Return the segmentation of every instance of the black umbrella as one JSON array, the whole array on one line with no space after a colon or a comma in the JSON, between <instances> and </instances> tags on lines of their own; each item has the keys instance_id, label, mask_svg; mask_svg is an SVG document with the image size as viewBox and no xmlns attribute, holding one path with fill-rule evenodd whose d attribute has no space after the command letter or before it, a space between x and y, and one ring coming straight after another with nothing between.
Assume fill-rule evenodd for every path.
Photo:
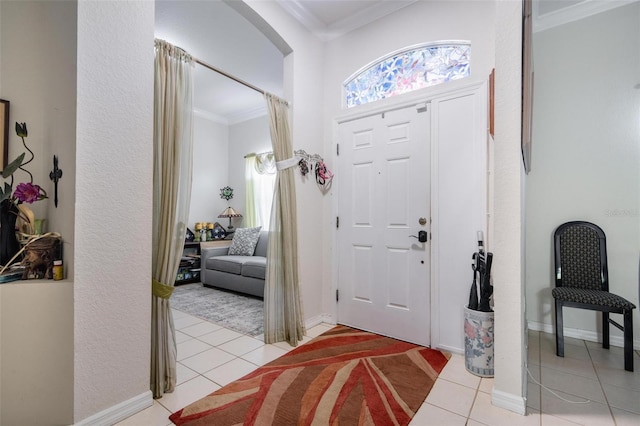
<instances>
[{"instance_id":1,"label":"black umbrella","mask_svg":"<svg viewBox=\"0 0 640 426\"><path fill-rule=\"evenodd\" d=\"M474 274L470 294L468 308L474 310L486 312L491 312L492 310L489 304L490 298L493 292L493 288L491 284L490 276L493 254L484 252L483 237L482 232L478 231L478 251L472 255L473 262L472 267ZM479 280L479 290L480 296L478 299L478 278Z\"/></svg>"},{"instance_id":2,"label":"black umbrella","mask_svg":"<svg viewBox=\"0 0 640 426\"><path fill-rule=\"evenodd\" d=\"M468 308L474 310L478 310L478 300L477 281L476 277L478 268L478 258L476 252L472 257L473 262L472 265L473 275L473 279L469 299Z\"/></svg>"}]
</instances>

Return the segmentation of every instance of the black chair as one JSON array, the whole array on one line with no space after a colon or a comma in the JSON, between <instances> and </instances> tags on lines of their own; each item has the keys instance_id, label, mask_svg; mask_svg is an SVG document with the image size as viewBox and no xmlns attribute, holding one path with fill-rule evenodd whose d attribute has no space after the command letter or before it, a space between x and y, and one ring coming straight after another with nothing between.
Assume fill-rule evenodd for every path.
<instances>
[{"instance_id":1,"label":"black chair","mask_svg":"<svg viewBox=\"0 0 640 426\"><path fill-rule=\"evenodd\" d=\"M609 349L609 322L624 332L624 365L626 371L633 371L633 337L632 314L635 305L622 297L609 292L606 240L603 230L595 224L582 221L573 221L559 225L554 234L555 268L556 273L555 284L552 294L555 300L556 330L556 355L564 358L563 325L562 307L570 307L602 311L602 348ZM610 313L622 314L624 327L609 318Z\"/></svg>"}]
</instances>

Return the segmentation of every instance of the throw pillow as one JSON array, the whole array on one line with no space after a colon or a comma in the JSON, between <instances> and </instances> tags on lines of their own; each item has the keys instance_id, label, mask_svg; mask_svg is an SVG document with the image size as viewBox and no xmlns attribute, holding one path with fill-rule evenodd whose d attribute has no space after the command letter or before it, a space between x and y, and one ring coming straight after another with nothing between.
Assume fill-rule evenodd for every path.
<instances>
[{"instance_id":1,"label":"throw pillow","mask_svg":"<svg viewBox=\"0 0 640 426\"><path fill-rule=\"evenodd\" d=\"M253 256L257 242L259 238L261 226L253 228L237 228L234 234L228 253L230 255Z\"/></svg>"}]
</instances>

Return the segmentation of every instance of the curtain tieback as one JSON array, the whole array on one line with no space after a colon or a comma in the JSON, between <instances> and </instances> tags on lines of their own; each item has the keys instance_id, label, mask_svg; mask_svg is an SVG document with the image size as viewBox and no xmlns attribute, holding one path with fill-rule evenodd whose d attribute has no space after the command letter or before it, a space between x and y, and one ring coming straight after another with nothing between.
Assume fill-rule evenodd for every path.
<instances>
[{"instance_id":1,"label":"curtain tieback","mask_svg":"<svg viewBox=\"0 0 640 426\"><path fill-rule=\"evenodd\" d=\"M276 162L276 167L278 171L280 171L293 167L297 166L299 161L298 157L295 156L281 161Z\"/></svg>"},{"instance_id":2,"label":"curtain tieback","mask_svg":"<svg viewBox=\"0 0 640 426\"><path fill-rule=\"evenodd\" d=\"M165 299L169 299L171 296L175 288L172 286L164 284L152 278L152 294L157 297Z\"/></svg>"}]
</instances>

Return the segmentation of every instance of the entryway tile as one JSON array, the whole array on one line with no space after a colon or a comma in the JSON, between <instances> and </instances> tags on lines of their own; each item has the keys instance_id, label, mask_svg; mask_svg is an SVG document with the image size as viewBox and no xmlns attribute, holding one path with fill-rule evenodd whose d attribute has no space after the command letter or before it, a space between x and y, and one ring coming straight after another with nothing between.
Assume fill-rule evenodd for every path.
<instances>
[{"instance_id":1,"label":"entryway tile","mask_svg":"<svg viewBox=\"0 0 640 426\"><path fill-rule=\"evenodd\" d=\"M603 386L605 395L610 406L630 412L638 413L638 422L640 425L640 391L636 391L605 384Z\"/></svg>"},{"instance_id":2,"label":"entryway tile","mask_svg":"<svg viewBox=\"0 0 640 426\"><path fill-rule=\"evenodd\" d=\"M187 358L212 348L213 347L201 341L195 339L191 339L186 341L182 343L177 344L177 362Z\"/></svg>"},{"instance_id":3,"label":"entryway tile","mask_svg":"<svg viewBox=\"0 0 640 426\"><path fill-rule=\"evenodd\" d=\"M473 389L477 389L480 383L481 378L470 373L466 370L465 363L465 356L457 354L452 354L452 355L441 373L440 372L439 378L447 380Z\"/></svg>"},{"instance_id":4,"label":"entryway tile","mask_svg":"<svg viewBox=\"0 0 640 426\"><path fill-rule=\"evenodd\" d=\"M168 410L173 413L207 395L219 389L220 386L202 376L198 376L176 387L173 393L165 393L162 398L155 400L158 402Z\"/></svg>"},{"instance_id":5,"label":"entryway tile","mask_svg":"<svg viewBox=\"0 0 640 426\"><path fill-rule=\"evenodd\" d=\"M444 380L439 377L427 397L425 402L466 417L468 416L474 401L476 390L466 387L462 385Z\"/></svg>"},{"instance_id":6,"label":"entryway tile","mask_svg":"<svg viewBox=\"0 0 640 426\"><path fill-rule=\"evenodd\" d=\"M492 378L481 378L480 384L478 388L479 391L491 394L494 384L494 379Z\"/></svg>"},{"instance_id":7,"label":"entryway tile","mask_svg":"<svg viewBox=\"0 0 640 426\"><path fill-rule=\"evenodd\" d=\"M199 336L198 339L212 346L217 346L238 338L243 336L242 334L225 328Z\"/></svg>"},{"instance_id":8,"label":"entryway tile","mask_svg":"<svg viewBox=\"0 0 640 426\"><path fill-rule=\"evenodd\" d=\"M178 344L186 341L192 339L192 337L177 330L175 331L176 343Z\"/></svg>"},{"instance_id":9,"label":"entryway tile","mask_svg":"<svg viewBox=\"0 0 640 426\"><path fill-rule=\"evenodd\" d=\"M590 360L583 360L566 357L557 357L554 351L553 353L547 352L541 352L541 366L544 367L553 369L557 371L561 371L593 379L597 379L594 367Z\"/></svg>"},{"instance_id":10,"label":"entryway tile","mask_svg":"<svg viewBox=\"0 0 640 426\"><path fill-rule=\"evenodd\" d=\"M273 345L265 345L241 356L241 358L254 364L258 366L262 366L274 360L287 353L287 351Z\"/></svg>"},{"instance_id":11,"label":"entryway tile","mask_svg":"<svg viewBox=\"0 0 640 426\"><path fill-rule=\"evenodd\" d=\"M288 352L296 348L296 347L292 346L287 342L278 342L273 344L273 346L275 346L284 350ZM298 347L304 343L299 343L297 347Z\"/></svg>"},{"instance_id":12,"label":"entryway tile","mask_svg":"<svg viewBox=\"0 0 640 426\"><path fill-rule=\"evenodd\" d=\"M535 410L531 409L527 415L523 416L502 408L497 407L491 404L491 395L482 392L478 392L470 414L470 418L479 422L487 425L532 426L540 426L540 413Z\"/></svg>"},{"instance_id":13,"label":"entryway tile","mask_svg":"<svg viewBox=\"0 0 640 426\"><path fill-rule=\"evenodd\" d=\"M258 367L254 364L239 358L237 358L231 361L213 369L203 375L221 386L224 386L252 372Z\"/></svg>"},{"instance_id":14,"label":"entryway tile","mask_svg":"<svg viewBox=\"0 0 640 426\"><path fill-rule=\"evenodd\" d=\"M613 426L614 422L608 406L604 404L593 401L588 403L576 403L564 401L557 396L561 397L570 401L579 401L580 399L575 396L558 391L555 392L558 396L543 390L542 395L541 408L544 413L586 426L604 426L609 425Z\"/></svg>"},{"instance_id":15,"label":"entryway tile","mask_svg":"<svg viewBox=\"0 0 640 426\"><path fill-rule=\"evenodd\" d=\"M230 361L235 358L233 355L221 350L217 348L212 348L191 357L182 360L181 363L187 367L201 374L202 374Z\"/></svg>"},{"instance_id":16,"label":"entryway tile","mask_svg":"<svg viewBox=\"0 0 640 426\"><path fill-rule=\"evenodd\" d=\"M593 379L543 367L541 369L541 379L540 383L547 388L564 392L568 394L577 396L579 398L570 398L578 401L586 399L602 403L607 403L599 381L597 379Z\"/></svg>"},{"instance_id":17,"label":"entryway tile","mask_svg":"<svg viewBox=\"0 0 640 426\"><path fill-rule=\"evenodd\" d=\"M411 426L434 425L461 426L465 426L467 418L427 403L423 403L409 424Z\"/></svg>"},{"instance_id":18,"label":"entryway tile","mask_svg":"<svg viewBox=\"0 0 640 426\"><path fill-rule=\"evenodd\" d=\"M177 379L176 384L179 385L198 376L198 373L191 369L178 362L176 366L177 374Z\"/></svg>"},{"instance_id":19,"label":"entryway tile","mask_svg":"<svg viewBox=\"0 0 640 426\"><path fill-rule=\"evenodd\" d=\"M191 326L185 327L180 330L181 332L193 337L197 337L223 329L222 327L207 321L204 321Z\"/></svg>"},{"instance_id":20,"label":"entryway tile","mask_svg":"<svg viewBox=\"0 0 640 426\"><path fill-rule=\"evenodd\" d=\"M527 395L526 406L535 410L540 411L540 407L541 389L539 385L528 381L527 388Z\"/></svg>"},{"instance_id":21,"label":"entryway tile","mask_svg":"<svg viewBox=\"0 0 640 426\"><path fill-rule=\"evenodd\" d=\"M264 345L264 343L258 340L248 336L242 336L238 338L217 346L219 348L225 351L237 356L241 356Z\"/></svg>"},{"instance_id":22,"label":"entryway tile","mask_svg":"<svg viewBox=\"0 0 640 426\"><path fill-rule=\"evenodd\" d=\"M131 416L115 425L116 426L138 426L142 425L149 426L165 426L174 424L168 418L171 413L164 407L156 401L154 401L152 406Z\"/></svg>"},{"instance_id":23,"label":"entryway tile","mask_svg":"<svg viewBox=\"0 0 640 426\"><path fill-rule=\"evenodd\" d=\"M604 384L610 385L636 391L640 391L640 363L638 363L634 372L629 372L624 370L622 365L616 368L601 366L596 365L596 369L599 380Z\"/></svg>"},{"instance_id":24,"label":"entryway tile","mask_svg":"<svg viewBox=\"0 0 640 426\"><path fill-rule=\"evenodd\" d=\"M203 322L203 320L199 318L190 315L186 315L174 320L174 326L175 330L180 330L186 327L187 327Z\"/></svg>"},{"instance_id":25,"label":"entryway tile","mask_svg":"<svg viewBox=\"0 0 640 426\"><path fill-rule=\"evenodd\" d=\"M570 421L544 413L541 413L541 426L575 426L579 424Z\"/></svg>"},{"instance_id":26,"label":"entryway tile","mask_svg":"<svg viewBox=\"0 0 640 426\"><path fill-rule=\"evenodd\" d=\"M640 420L638 414L622 410L616 408L612 408L612 410L615 420L617 426L637 426Z\"/></svg>"}]
</instances>

